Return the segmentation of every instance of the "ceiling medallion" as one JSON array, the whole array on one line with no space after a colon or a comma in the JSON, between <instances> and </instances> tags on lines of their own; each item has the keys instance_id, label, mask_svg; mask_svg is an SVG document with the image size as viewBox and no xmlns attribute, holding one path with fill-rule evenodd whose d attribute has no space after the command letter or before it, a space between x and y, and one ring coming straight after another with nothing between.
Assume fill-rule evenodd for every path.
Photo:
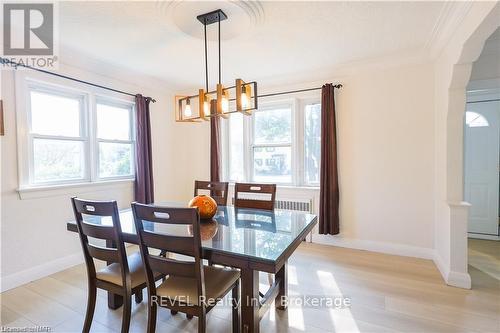
<instances>
[{"instance_id":1,"label":"ceiling medallion","mask_svg":"<svg viewBox=\"0 0 500 333\"><path fill-rule=\"evenodd\" d=\"M221 82L221 21L226 20L228 16L220 9L208 13L197 16L197 19L202 23L204 28L205 72L205 89L199 89L198 94L194 94L190 96L175 96L175 107L176 121L181 122L192 122L204 120L208 120L212 117L220 117L227 118L229 114L238 112L247 115L251 115L251 111L257 109L258 105L257 86L257 82L246 82L241 79L235 79L235 86L224 87ZM209 91L208 65L207 26L214 23L218 23L218 49L219 53L218 72L218 83L215 90ZM236 96L231 99L231 95Z\"/></svg>"}]
</instances>

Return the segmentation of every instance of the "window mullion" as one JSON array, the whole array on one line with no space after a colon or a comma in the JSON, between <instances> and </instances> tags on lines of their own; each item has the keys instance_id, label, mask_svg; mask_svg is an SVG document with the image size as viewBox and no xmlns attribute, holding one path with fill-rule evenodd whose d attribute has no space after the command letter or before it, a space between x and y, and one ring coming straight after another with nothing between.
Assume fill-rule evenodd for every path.
<instances>
[{"instance_id":1,"label":"window mullion","mask_svg":"<svg viewBox=\"0 0 500 333\"><path fill-rule=\"evenodd\" d=\"M295 131L296 139L296 146L295 150L296 154L296 160L295 165L297 170L296 175L296 182L295 180L297 186L303 186L305 183L305 169L304 165L305 157L305 136L304 125L305 123L304 118L305 114L304 110L305 104L301 101L296 103L295 112L296 127Z\"/></svg>"},{"instance_id":2,"label":"window mullion","mask_svg":"<svg viewBox=\"0 0 500 333\"><path fill-rule=\"evenodd\" d=\"M88 121L87 126L88 132L88 159L87 166L89 171L90 177L90 181L93 182L97 181L99 179L98 174L98 144L96 139L97 135L97 126L96 103L96 98L94 94L88 95L87 104Z\"/></svg>"},{"instance_id":3,"label":"window mullion","mask_svg":"<svg viewBox=\"0 0 500 333\"><path fill-rule=\"evenodd\" d=\"M244 117L244 148L245 146L244 153L244 177L245 181L249 182L253 181L253 147L252 149L253 144L253 140L254 135L253 126L255 115L253 112L252 115L248 117Z\"/></svg>"}]
</instances>

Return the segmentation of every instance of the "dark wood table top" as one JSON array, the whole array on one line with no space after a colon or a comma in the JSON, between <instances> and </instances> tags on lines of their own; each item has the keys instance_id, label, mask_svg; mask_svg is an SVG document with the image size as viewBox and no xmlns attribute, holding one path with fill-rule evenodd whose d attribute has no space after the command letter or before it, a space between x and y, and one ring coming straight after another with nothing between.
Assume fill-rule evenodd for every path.
<instances>
[{"instance_id":1,"label":"dark wood table top","mask_svg":"<svg viewBox=\"0 0 500 333\"><path fill-rule=\"evenodd\" d=\"M201 221L202 245L205 258L217 260L223 258L225 262L232 259L237 262L226 262L240 267L242 261L255 264L255 269L273 273L277 271L305 237L312 229L317 222L317 216L305 212L281 210L268 211L264 210L236 208L229 206L219 206L216 216L210 221ZM124 242L137 244L138 240L132 214L131 209L120 210L120 219ZM190 230L187 226L171 225L163 225L155 223L146 223L144 228L176 235L189 234ZM87 216L85 222L106 225L111 225L111 217L103 217ZM68 231L78 232L75 221L67 222ZM162 206L181 207L186 205L171 202L158 204Z\"/></svg>"}]
</instances>

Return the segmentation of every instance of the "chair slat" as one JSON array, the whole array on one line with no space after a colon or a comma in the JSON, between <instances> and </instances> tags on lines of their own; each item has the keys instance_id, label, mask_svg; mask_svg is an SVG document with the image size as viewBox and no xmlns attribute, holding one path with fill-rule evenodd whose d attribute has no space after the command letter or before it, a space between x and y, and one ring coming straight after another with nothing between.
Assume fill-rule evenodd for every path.
<instances>
[{"instance_id":1,"label":"chair slat","mask_svg":"<svg viewBox=\"0 0 500 333\"><path fill-rule=\"evenodd\" d=\"M168 275L184 277L191 278L196 278L195 262L184 262L158 256L154 255L149 255L149 264L152 271L159 272Z\"/></svg>"},{"instance_id":2,"label":"chair slat","mask_svg":"<svg viewBox=\"0 0 500 333\"><path fill-rule=\"evenodd\" d=\"M168 252L173 252L181 254L190 256L194 256L194 245L192 237L187 237L167 235L159 234L148 231L143 231L143 237L144 245L148 247L153 248L164 250Z\"/></svg>"},{"instance_id":3,"label":"chair slat","mask_svg":"<svg viewBox=\"0 0 500 333\"><path fill-rule=\"evenodd\" d=\"M195 208L172 208L156 206L152 209L146 206L136 205L136 209L135 213L137 218L141 220L158 223L179 224L192 224L193 218L197 219L196 218L197 212Z\"/></svg>"},{"instance_id":4,"label":"chair slat","mask_svg":"<svg viewBox=\"0 0 500 333\"><path fill-rule=\"evenodd\" d=\"M235 183L235 196L234 205L235 207L273 210L275 205L276 188L276 184L264 184L242 183ZM240 193L251 194L270 194L270 200L261 200L249 199L241 198Z\"/></svg>"},{"instance_id":5,"label":"chair slat","mask_svg":"<svg viewBox=\"0 0 500 333\"><path fill-rule=\"evenodd\" d=\"M215 200L218 205L227 206L228 190L228 182L220 182L202 181L196 180L195 183L194 196L198 195L200 190L210 191L210 196Z\"/></svg>"},{"instance_id":6,"label":"chair slat","mask_svg":"<svg viewBox=\"0 0 500 333\"><path fill-rule=\"evenodd\" d=\"M83 234L87 236L93 237L95 238L109 240L113 240L116 238L116 234L114 228L111 226L107 226L95 225L87 223L82 221L80 225L82 229Z\"/></svg>"},{"instance_id":7,"label":"chair slat","mask_svg":"<svg viewBox=\"0 0 500 333\"><path fill-rule=\"evenodd\" d=\"M91 244L87 244L87 246L90 256L96 259L105 261L109 264L110 263L115 263L119 262L119 256L118 251L117 249L100 247Z\"/></svg>"},{"instance_id":8,"label":"chair slat","mask_svg":"<svg viewBox=\"0 0 500 333\"><path fill-rule=\"evenodd\" d=\"M75 206L78 213L83 214L97 216L112 216L114 212L113 206L110 202L98 201L92 201L82 200L75 198L74 203L75 201Z\"/></svg>"}]
</instances>

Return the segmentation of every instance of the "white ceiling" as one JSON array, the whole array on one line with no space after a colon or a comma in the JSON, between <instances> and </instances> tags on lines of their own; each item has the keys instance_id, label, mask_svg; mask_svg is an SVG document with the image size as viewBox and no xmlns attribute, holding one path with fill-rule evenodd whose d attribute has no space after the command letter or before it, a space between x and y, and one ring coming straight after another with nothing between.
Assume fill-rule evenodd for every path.
<instances>
[{"instance_id":1,"label":"white ceiling","mask_svg":"<svg viewBox=\"0 0 500 333\"><path fill-rule=\"evenodd\" d=\"M238 76L248 81L293 76L297 81L314 79L312 73L330 73L329 69L348 63L364 61L386 57L404 57L427 52L429 45L436 37L446 6L443 2L250 2L235 1L199 2L178 1L171 3L163 1L148 2L61 2L59 6L60 18L60 42L63 56L65 51L127 68L165 81L173 86L187 88L204 86L204 66L202 33L203 27L196 19L196 15L219 8L223 9L229 16L228 20L222 22L223 42L223 81L229 82ZM215 83L216 63L216 44L211 42L209 49L211 64L211 87ZM215 39L216 25L209 26L209 39Z\"/></svg>"}]
</instances>

